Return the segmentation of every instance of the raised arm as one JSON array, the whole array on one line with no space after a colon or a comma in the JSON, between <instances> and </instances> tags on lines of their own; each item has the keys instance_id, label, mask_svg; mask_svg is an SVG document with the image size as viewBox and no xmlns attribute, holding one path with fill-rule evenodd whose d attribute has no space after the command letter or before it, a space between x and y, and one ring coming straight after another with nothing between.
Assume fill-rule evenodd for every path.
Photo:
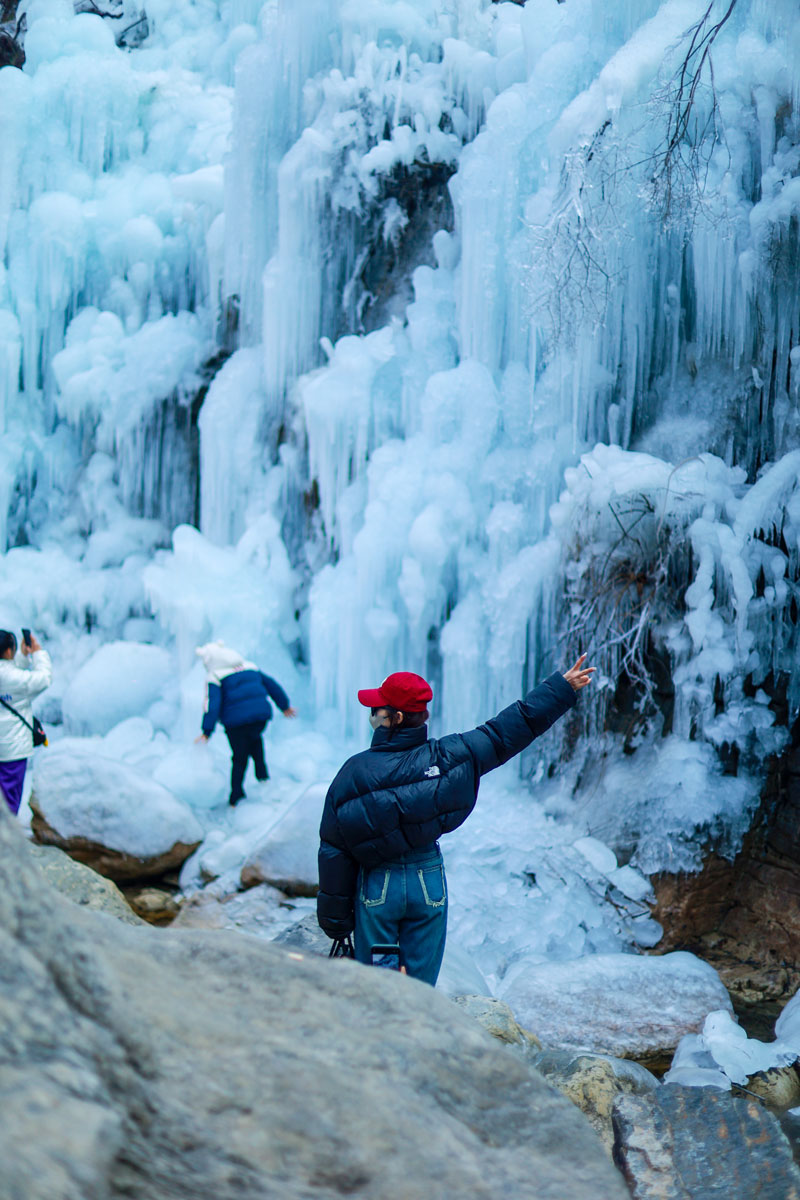
<instances>
[{"instance_id":1,"label":"raised arm","mask_svg":"<svg viewBox=\"0 0 800 1200\"><path fill-rule=\"evenodd\" d=\"M482 775L506 762L527 747L537 737L545 732L576 703L576 693L589 682L594 668L583 667L586 656L582 655L566 673L554 673L525 696L474 730L456 736L466 743L476 764L478 774ZM445 737L441 743L446 747L450 739Z\"/></svg>"},{"instance_id":2,"label":"raised arm","mask_svg":"<svg viewBox=\"0 0 800 1200\"><path fill-rule=\"evenodd\" d=\"M35 643L36 648L26 656L31 666L22 667L10 663L5 675L5 680L10 688L13 700L31 700L48 688L52 681L52 666L49 654Z\"/></svg>"}]
</instances>

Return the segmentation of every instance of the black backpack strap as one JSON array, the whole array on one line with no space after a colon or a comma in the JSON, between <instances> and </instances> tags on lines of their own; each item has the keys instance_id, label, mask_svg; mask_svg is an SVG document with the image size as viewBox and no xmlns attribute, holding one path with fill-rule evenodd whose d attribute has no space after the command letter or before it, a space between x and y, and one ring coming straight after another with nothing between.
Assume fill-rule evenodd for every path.
<instances>
[{"instance_id":1,"label":"black backpack strap","mask_svg":"<svg viewBox=\"0 0 800 1200\"><path fill-rule=\"evenodd\" d=\"M9 703L0 697L0 702L3 706L20 720L21 720L26 727L30 730L33 735L34 731L34 726L25 718Z\"/></svg>"}]
</instances>

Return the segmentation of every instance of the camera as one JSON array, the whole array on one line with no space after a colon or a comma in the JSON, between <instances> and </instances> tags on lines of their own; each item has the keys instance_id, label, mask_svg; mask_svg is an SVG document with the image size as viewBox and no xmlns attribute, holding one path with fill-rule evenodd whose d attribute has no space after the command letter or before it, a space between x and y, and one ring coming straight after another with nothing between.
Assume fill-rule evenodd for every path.
<instances>
[{"instance_id":1,"label":"camera","mask_svg":"<svg viewBox=\"0 0 800 1200\"><path fill-rule=\"evenodd\" d=\"M32 637L31 630L27 628L22 628L22 643L27 647L32 647Z\"/></svg>"}]
</instances>

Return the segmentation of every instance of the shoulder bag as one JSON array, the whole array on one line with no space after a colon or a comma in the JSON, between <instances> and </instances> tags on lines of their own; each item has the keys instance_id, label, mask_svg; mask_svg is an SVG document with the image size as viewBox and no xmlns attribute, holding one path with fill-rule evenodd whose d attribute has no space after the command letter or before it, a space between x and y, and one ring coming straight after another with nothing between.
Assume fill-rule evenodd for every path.
<instances>
[{"instance_id":1,"label":"shoulder bag","mask_svg":"<svg viewBox=\"0 0 800 1200\"><path fill-rule=\"evenodd\" d=\"M31 731L33 740L33 747L48 746L48 739L43 726L38 718L34 715L32 723L25 718L10 704L6 701L0 698L0 703L21 721Z\"/></svg>"}]
</instances>

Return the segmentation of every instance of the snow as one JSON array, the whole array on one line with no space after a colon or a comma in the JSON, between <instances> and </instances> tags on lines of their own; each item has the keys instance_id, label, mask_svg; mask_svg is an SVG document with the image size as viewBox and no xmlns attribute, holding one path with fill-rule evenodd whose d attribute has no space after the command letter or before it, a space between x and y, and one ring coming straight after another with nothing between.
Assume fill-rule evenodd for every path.
<instances>
[{"instance_id":1,"label":"snow","mask_svg":"<svg viewBox=\"0 0 800 1200\"><path fill-rule=\"evenodd\" d=\"M66 738L37 759L34 772L33 789L37 803L48 823L65 838L83 837L115 850L140 858L156 857L171 849L176 842L190 845L202 839L202 829L188 806L146 774L104 754L101 746L76 739Z\"/></svg>"},{"instance_id":2,"label":"snow","mask_svg":"<svg viewBox=\"0 0 800 1200\"><path fill-rule=\"evenodd\" d=\"M776 1023L776 1039L770 1043L764 1043L754 1038L750 1038L728 1011L722 1010L708 1012L700 1033L688 1035L679 1043L670 1069L664 1077L664 1082L692 1086L713 1086L728 1090L732 1084L744 1085L751 1075L790 1065L798 1058L798 1042L791 1028L792 1019L790 1010L796 1011L796 996L788 1004Z\"/></svg>"},{"instance_id":3,"label":"snow","mask_svg":"<svg viewBox=\"0 0 800 1200\"><path fill-rule=\"evenodd\" d=\"M105 734L124 719L147 710L171 690L173 667L169 654L161 647L122 641L105 643L76 673L64 693L62 705L65 725L72 732Z\"/></svg>"},{"instance_id":4,"label":"snow","mask_svg":"<svg viewBox=\"0 0 800 1200\"><path fill-rule=\"evenodd\" d=\"M242 864L276 822L310 808L287 839L287 854L310 855L315 798L367 733L355 693L400 666L432 679L434 734L472 727L587 648L600 669L576 723L565 722L484 786L475 816L446 845L451 886L454 974L497 990L516 968L653 947L661 931L648 912L650 873L697 869L708 847L733 856L758 804L766 760L780 752L800 708L796 606L800 559L800 428L796 342L800 307L791 255L798 207L798 27L786 6L741 0L713 46L718 143L703 146L702 170L674 175L671 211L653 167L667 127L666 94L697 10L688 0L649 0L606 8L583 0L514 4L148 0L148 37L130 51L115 45L113 24L59 0L30 0L24 71L0 70L0 539L0 625L36 628L55 658L55 684L37 703L52 735L49 772L64 734L77 762L91 751L191 806L205 844L184 874L188 889L233 887ZM225 803L229 758L223 735L195 747L204 687L195 646L221 637L282 682L302 716L294 729L277 719L266 735L272 781L233 813ZM657 658L669 678L619 719L615 685ZM710 112L708 79L696 95L698 121ZM105 822L100 796L85 821Z\"/></svg>"},{"instance_id":5,"label":"snow","mask_svg":"<svg viewBox=\"0 0 800 1200\"><path fill-rule=\"evenodd\" d=\"M511 1007L519 1023L536 1034L546 1046L607 1052L617 1056L638 1057L676 1045L681 1036L701 1025L710 1000L731 1007L726 991L714 969L690 953L676 952L658 957L639 957L628 954L602 954L554 963L517 965L504 981L498 995Z\"/></svg>"}]
</instances>

